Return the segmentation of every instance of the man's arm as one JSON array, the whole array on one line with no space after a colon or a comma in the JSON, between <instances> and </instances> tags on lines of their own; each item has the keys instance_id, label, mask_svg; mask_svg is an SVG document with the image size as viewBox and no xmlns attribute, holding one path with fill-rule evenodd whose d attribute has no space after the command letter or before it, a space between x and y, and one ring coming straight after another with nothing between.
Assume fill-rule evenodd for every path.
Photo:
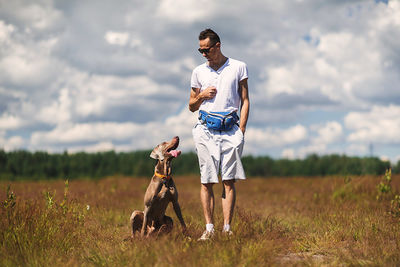
<instances>
[{"instance_id":1,"label":"man's arm","mask_svg":"<svg viewBox=\"0 0 400 267\"><path fill-rule=\"evenodd\" d=\"M244 135L244 132L245 134L248 117L249 116L250 104L248 92L248 87L247 78L239 82L239 93L241 100L240 119L240 124L239 126Z\"/></svg>"},{"instance_id":2,"label":"man's arm","mask_svg":"<svg viewBox=\"0 0 400 267\"><path fill-rule=\"evenodd\" d=\"M190 96L189 105L189 110L193 112L197 111L204 100L210 99L214 98L217 92L216 88L213 86L211 86L200 92L200 88L196 88L192 87Z\"/></svg>"}]
</instances>

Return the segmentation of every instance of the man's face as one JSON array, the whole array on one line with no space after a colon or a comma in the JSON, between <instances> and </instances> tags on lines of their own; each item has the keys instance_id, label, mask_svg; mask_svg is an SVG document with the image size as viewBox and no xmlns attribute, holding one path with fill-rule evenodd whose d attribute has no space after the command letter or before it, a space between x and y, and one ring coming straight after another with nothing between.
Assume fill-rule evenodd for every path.
<instances>
[{"instance_id":1,"label":"man's face","mask_svg":"<svg viewBox=\"0 0 400 267\"><path fill-rule=\"evenodd\" d=\"M212 43L209 38L205 38L207 39L201 40L199 42L200 50L207 50L208 48L208 53L204 51L199 53L202 53L203 57L204 57L210 62L211 62L217 59L218 53L218 49L220 44L219 42L215 44Z\"/></svg>"}]
</instances>

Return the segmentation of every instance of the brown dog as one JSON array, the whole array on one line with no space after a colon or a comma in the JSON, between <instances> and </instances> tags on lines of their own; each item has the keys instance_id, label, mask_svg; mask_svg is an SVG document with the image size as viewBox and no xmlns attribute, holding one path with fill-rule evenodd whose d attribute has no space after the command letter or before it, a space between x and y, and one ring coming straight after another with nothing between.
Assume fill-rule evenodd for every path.
<instances>
[{"instance_id":1,"label":"brown dog","mask_svg":"<svg viewBox=\"0 0 400 267\"><path fill-rule=\"evenodd\" d=\"M174 210L181 224L184 233L186 230L186 226L182 216L180 206L178 202L178 193L171 175L171 161L180 155L182 151L176 150L179 144L179 137L175 136L170 142L164 142L160 144L151 152L150 157L158 160L155 169L154 174L146 191L144 198L145 211L134 211L130 217L130 221L132 232L132 238L140 229L142 237L146 236L147 237L153 234L158 235L162 233L167 233L171 231L173 226L173 219L165 215L166 208L170 202L172 202Z\"/></svg>"}]
</instances>

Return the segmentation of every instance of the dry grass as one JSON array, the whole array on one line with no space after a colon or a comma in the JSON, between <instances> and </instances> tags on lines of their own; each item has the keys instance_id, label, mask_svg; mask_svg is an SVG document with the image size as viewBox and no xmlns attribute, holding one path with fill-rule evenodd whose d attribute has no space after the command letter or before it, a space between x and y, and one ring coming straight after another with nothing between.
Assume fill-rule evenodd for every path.
<instances>
[{"instance_id":1,"label":"dry grass","mask_svg":"<svg viewBox=\"0 0 400 267\"><path fill-rule=\"evenodd\" d=\"M341 177L319 178L255 178L237 183L237 205L233 223L234 237L228 238L218 234L212 242L196 242L203 230L204 224L199 198L199 181L197 177L176 177L182 211L188 226L189 238L182 235L171 206L166 212L175 219L175 227L171 234L156 239L123 241L129 234L129 216L133 209L142 209L144 192L149 182L148 178L113 177L95 181L87 180L71 181L66 188L64 181L22 182L11 183L11 191L6 195L7 183L0 183L1 218L0 223L0 266L30 265L37 266L74 265L97 266L267 266L275 265L348 266L356 265L379 266L395 266L400 264L400 216L395 213L390 214L391 204L400 187L400 175L391 180L392 191L384 194L377 201L378 187L381 177L356 177L348 180ZM216 204L215 223L218 231L222 226L221 205L219 200ZM216 185L215 190L216 196L220 195L221 185Z\"/></svg>"}]
</instances>

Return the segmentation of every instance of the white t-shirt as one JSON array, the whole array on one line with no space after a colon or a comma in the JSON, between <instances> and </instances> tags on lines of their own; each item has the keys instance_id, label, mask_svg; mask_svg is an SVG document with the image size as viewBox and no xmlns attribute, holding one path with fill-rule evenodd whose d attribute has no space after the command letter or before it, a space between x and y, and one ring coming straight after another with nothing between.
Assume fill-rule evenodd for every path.
<instances>
[{"instance_id":1,"label":"white t-shirt","mask_svg":"<svg viewBox=\"0 0 400 267\"><path fill-rule=\"evenodd\" d=\"M210 67L209 67L207 62L200 65L193 70L191 80L191 88L200 88L200 92L210 86L215 86L217 90L216 96L212 99L203 101L199 109L209 112L227 112L238 111L240 106L240 98L238 90L239 88L239 82L249 77L248 74L246 63L230 58L228 58L223 66L216 71Z\"/></svg>"}]
</instances>

